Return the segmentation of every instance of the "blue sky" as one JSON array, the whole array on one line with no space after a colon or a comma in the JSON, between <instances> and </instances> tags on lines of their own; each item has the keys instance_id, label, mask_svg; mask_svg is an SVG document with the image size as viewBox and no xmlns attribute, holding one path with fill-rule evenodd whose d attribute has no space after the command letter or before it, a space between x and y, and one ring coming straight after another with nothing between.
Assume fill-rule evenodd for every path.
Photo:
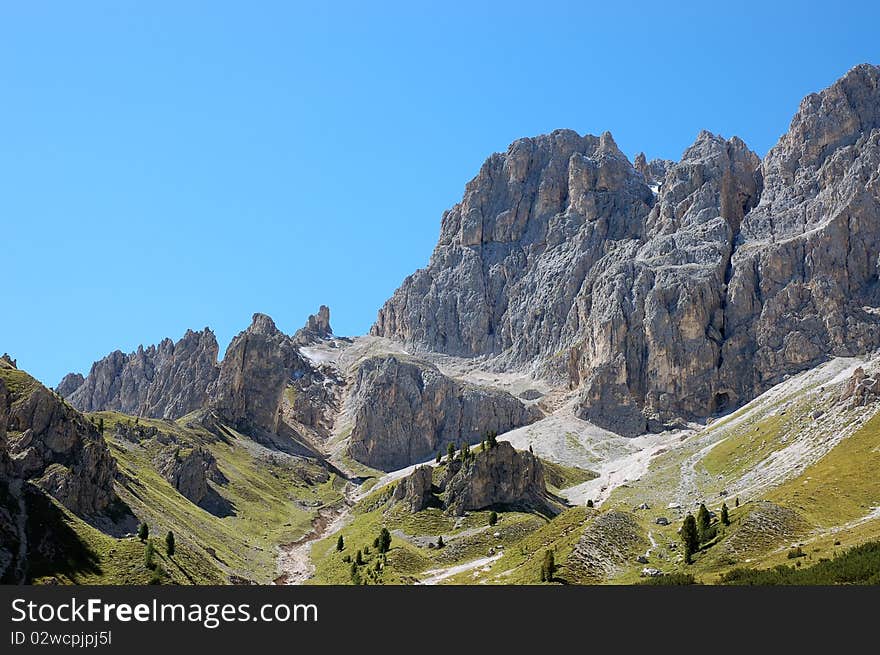
<instances>
[{"instance_id":1,"label":"blue sky","mask_svg":"<svg viewBox=\"0 0 880 655\"><path fill-rule=\"evenodd\" d=\"M292 333L321 302L330 305L337 334L361 334L369 329L377 310L407 274L426 264L438 234L441 212L456 202L484 159L516 139L565 127L596 134L609 129L625 153L677 159L702 128L727 136L738 135L761 155L783 134L802 97L828 85L858 62L880 63L880 8L873 2L852 2L845 11L809 2L676 3L672 2L332 2L0 2L0 243L4 264L0 349L18 358L19 365L53 386L67 370L87 372L90 362L117 348L126 351L208 325L216 331L222 350L256 310L271 314L282 329Z\"/></svg>"}]
</instances>

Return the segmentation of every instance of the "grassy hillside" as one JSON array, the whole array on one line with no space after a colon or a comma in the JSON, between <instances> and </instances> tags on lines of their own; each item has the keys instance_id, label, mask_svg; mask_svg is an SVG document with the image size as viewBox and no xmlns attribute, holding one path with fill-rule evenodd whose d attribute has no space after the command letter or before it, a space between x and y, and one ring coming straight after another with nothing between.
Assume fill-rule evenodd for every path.
<instances>
[{"instance_id":1,"label":"grassy hillside","mask_svg":"<svg viewBox=\"0 0 880 655\"><path fill-rule=\"evenodd\" d=\"M352 510L350 523L337 532L318 541L312 547L311 556L316 568L315 577L308 584L412 584L443 570L489 556L490 550L494 553L511 547L546 523L546 519L536 515L517 511L497 511L497 524L490 525L491 511L468 512L465 516L455 517L433 507L414 514L390 501L395 485L387 485L359 502ZM377 554L373 542L383 527L389 530L392 536L391 548L384 558ZM365 564L357 568L357 577L352 576L351 564L359 549ZM342 551L337 551L337 540L342 535L345 546ZM445 544L441 549L436 547L440 536Z\"/></svg>"},{"instance_id":2,"label":"grassy hillside","mask_svg":"<svg viewBox=\"0 0 880 655\"><path fill-rule=\"evenodd\" d=\"M96 424L103 424L105 438L120 470L115 487L120 500L111 516L98 519L96 527L80 519L35 488L28 496L31 553L29 574L35 583L55 582L85 584L219 584L248 581L269 584L276 576L277 546L298 539L311 528L311 520L322 506L339 500L344 482L314 462L267 449L229 428L216 435L184 419L177 422L129 417L115 412L99 412L86 416ZM196 446L206 448L216 460L222 482L209 482L209 495L199 506L186 498L157 471L159 454L173 448L185 453ZM132 535L140 522L147 522L154 545L156 567L145 566L145 544ZM169 530L175 534L176 552L172 558L165 554L164 538ZM23 384L28 378L16 379L16 371L3 371L4 377ZM149 435L142 439L131 434Z\"/></svg>"},{"instance_id":3,"label":"grassy hillside","mask_svg":"<svg viewBox=\"0 0 880 655\"><path fill-rule=\"evenodd\" d=\"M205 446L215 458L226 483L209 482L212 497L207 509L196 505L182 495L158 473L153 462L163 445L157 438L135 443L116 436L116 423L130 424L133 418L111 412L101 412L89 416L96 421L104 420L106 438L124 476L118 490L120 496L140 519L148 522L155 533L163 535L172 529L179 542L203 553L228 574L264 583L274 579L277 545L296 540L310 529L313 516L319 508L340 498L343 482L315 463L265 448L229 428L218 436L200 428L162 420L140 419L138 425L157 428L161 433L173 435L175 447Z\"/></svg>"}]
</instances>

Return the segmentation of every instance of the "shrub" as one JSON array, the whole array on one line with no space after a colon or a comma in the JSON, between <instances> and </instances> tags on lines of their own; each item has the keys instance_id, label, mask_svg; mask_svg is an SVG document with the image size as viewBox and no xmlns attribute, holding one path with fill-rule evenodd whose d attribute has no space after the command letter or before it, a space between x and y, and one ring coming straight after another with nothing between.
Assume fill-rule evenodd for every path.
<instances>
[{"instance_id":1,"label":"shrub","mask_svg":"<svg viewBox=\"0 0 880 655\"><path fill-rule=\"evenodd\" d=\"M666 586L681 586L698 584L692 574L680 573L669 573L653 577L648 578L641 583L645 585Z\"/></svg>"},{"instance_id":2,"label":"shrub","mask_svg":"<svg viewBox=\"0 0 880 655\"><path fill-rule=\"evenodd\" d=\"M141 541L145 541L148 537L149 533L149 525L145 522L139 526L138 537Z\"/></svg>"},{"instance_id":3,"label":"shrub","mask_svg":"<svg viewBox=\"0 0 880 655\"><path fill-rule=\"evenodd\" d=\"M344 540L343 535L340 534L337 540L336 549L338 551L342 551L344 548Z\"/></svg>"},{"instance_id":4,"label":"shrub","mask_svg":"<svg viewBox=\"0 0 880 655\"><path fill-rule=\"evenodd\" d=\"M150 541L147 541L144 554L145 564L148 569L153 569L155 565L154 558L154 547L151 539Z\"/></svg>"},{"instance_id":5,"label":"shrub","mask_svg":"<svg viewBox=\"0 0 880 655\"><path fill-rule=\"evenodd\" d=\"M494 526L496 525L498 520L498 516L496 511L492 511L489 516L489 524L490 526Z\"/></svg>"},{"instance_id":6,"label":"shrub","mask_svg":"<svg viewBox=\"0 0 880 655\"><path fill-rule=\"evenodd\" d=\"M173 556L175 552L175 538L173 532L169 531L166 535L165 542L166 547L166 551L169 557Z\"/></svg>"},{"instance_id":7,"label":"shrub","mask_svg":"<svg viewBox=\"0 0 880 655\"><path fill-rule=\"evenodd\" d=\"M832 559L822 559L818 563L800 568L783 565L763 570L738 568L728 572L721 577L720 582L724 584L747 585L839 585L846 584L875 585L880 584L880 542L869 542L840 553Z\"/></svg>"}]
</instances>

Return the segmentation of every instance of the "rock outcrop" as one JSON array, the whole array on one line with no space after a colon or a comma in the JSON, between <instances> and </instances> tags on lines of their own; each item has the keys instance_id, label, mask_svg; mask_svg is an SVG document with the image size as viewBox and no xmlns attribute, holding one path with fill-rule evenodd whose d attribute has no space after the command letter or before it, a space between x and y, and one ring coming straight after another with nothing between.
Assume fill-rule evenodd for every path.
<instances>
[{"instance_id":1,"label":"rock outcrop","mask_svg":"<svg viewBox=\"0 0 880 655\"><path fill-rule=\"evenodd\" d=\"M433 365L400 355L380 355L365 360L357 370L352 399L354 420L349 449L351 457L369 466L383 470L394 470L429 459L439 451L445 451L449 443L478 443L489 430L501 433L529 423L539 417L540 413L507 393L463 383L444 375Z\"/></svg>"},{"instance_id":2,"label":"rock outcrop","mask_svg":"<svg viewBox=\"0 0 880 655\"><path fill-rule=\"evenodd\" d=\"M404 504L411 513L418 512L438 503L432 488L432 468L428 466L420 466L415 469L412 474L400 481L395 488L392 498L395 502Z\"/></svg>"},{"instance_id":3,"label":"rock outcrop","mask_svg":"<svg viewBox=\"0 0 880 655\"><path fill-rule=\"evenodd\" d=\"M447 510L459 516L466 511L483 509L494 506L521 506L557 514L561 507L551 500L547 492L542 466L539 459L527 451L517 451L507 442L498 442L496 446L480 452L473 452L463 462L461 456L447 467L443 488Z\"/></svg>"},{"instance_id":4,"label":"rock outcrop","mask_svg":"<svg viewBox=\"0 0 880 655\"><path fill-rule=\"evenodd\" d=\"M22 371L0 367L0 466L7 485L17 480L30 482L47 492L73 512L82 516L94 516L106 510L116 497L112 486L116 475L116 464L96 427L52 392Z\"/></svg>"},{"instance_id":5,"label":"rock outcrop","mask_svg":"<svg viewBox=\"0 0 880 655\"><path fill-rule=\"evenodd\" d=\"M514 142L505 153L492 155L465 189L464 200L443 215L440 238L427 267L408 277L379 313L371 333L404 341L409 347L465 356L487 356L496 368L525 368L580 390L579 415L625 436L673 426L683 419L701 418L745 402L787 375L816 364L824 356L862 353L880 346L880 287L877 283L880 231L880 68L863 64L826 90L805 99L788 132L762 161L740 141L702 132L679 162L627 160L608 133L598 137L566 131Z\"/></svg>"},{"instance_id":6,"label":"rock outcrop","mask_svg":"<svg viewBox=\"0 0 880 655\"><path fill-rule=\"evenodd\" d=\"M116 351L92 365L89 375L70 394L64 394L73 406L83 412L111 410L137 416L176 419L205 405L208 399L208 388L217 378L219 370L217 362L218 344L212 331L207 328L200 332L189 331L176 343L169 339L148 348L139 347L134 353L126 354ZM68 374L58 387L65 392L77 379Z\"/></svg>"},{"instance_id":7,"label":"rock outcrop","mask_svg":"<svg viewBox=\"0 0 880 655\"><path fill-rule=\"evenodd\" d=\"M498 442L496 446L479 451L471 450L466 456L461 453L444 467L444 477L438 486L433 485L432 467L426 465L418 467L398 483L392 496L392 501L403 504L413 513L434 505L460 517L466 512L495 507L514 507L539 511L554 515L563 509L560 501L547 492L543 468L539 459L527 451L516 451L509 442Z\"/></svg>"},{"instance_id":8,"label":"rock outcrop","mask_svg":"<svg viewBox=\"0 0 880 655\"><path fill-rule=\"evenodd\" d=\"M880 398L880 380L875 376L868 376L862 367L858 367L846 382L840 396L840 401L847 403L850 408L865 406Z\"/></svg>"},{"instance_id":9,"label":"rock outcrop","mask_svg":"<svg viewBox=\"0 0 880 655\"><path fill-rule=\"evenodd\" d=\"M258 439L271 441L274 446L282 447L289 439L299 437L297 431L284 420L285 392L298 380L313 373L311 366L300 354L298 346L291 337L280 331L269 316L257 313L253 317L252 324L233 339L225 354L218 379L211 389L212 400L211 407L224 421ZM282 441L273 440L277 435Z\"/></svg>"},{"instance_id":10,"label":"rock outcrop","mask_svg":"<svg viewBox=\"0 0 880 655\"><path fill-rule=\"evenodd\" d=\"M179 492L195 504L200 504L209 494L208 480L219 481L224 479L217 466L216 459L205 447L186 448L174 447L162 449L157 459L156 466L161 475Z\"/></svg>"},{"instance_id":11,"label":"rock outcrop","mask_svg":"<svg viewBox=\"0 0 880 655\"><path fill-rule=\"evenodd\" d=\"M330 324L330 311L328 306L321 305L317 314L310 315L304 327L299 329L294 335L294 341L301 345L307 345L319 342L334 336Z\"/></svg>"}]
</instances>

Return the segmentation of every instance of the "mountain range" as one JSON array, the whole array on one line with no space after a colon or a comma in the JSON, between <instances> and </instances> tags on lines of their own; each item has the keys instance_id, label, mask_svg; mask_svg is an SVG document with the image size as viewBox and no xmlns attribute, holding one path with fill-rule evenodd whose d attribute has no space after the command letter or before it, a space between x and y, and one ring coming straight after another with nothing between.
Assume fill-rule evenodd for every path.
<instances>
[{"instance_id":1,"label":"mountain range","mask_svg":"<svg viewBox=\"0 0 880 655\"><path fill-rule=\"evenodd\" d=\"M208 327L127 354L117 350L48 390L5 356L0 362L0 573L3 582L142 583L423 583L632 582L647 579L736 582L782 562L806 570L880 539L880 486L874 474L880 448L880 67L864 63L802 102L787 131L762 159L740 139L701 132L679 161L627 159L608 132L596 137L565 130L519 140L487 159L456 205L443 214L439 239L427 266L407 277L379 312L368 336L334 336L325 306L290 336L259 312L219 358L218 341ZM143 564L143 523L159 534L174 531L178 550ZM692 513L699 519L699 543L688 545L678 534Z\"/></svg>"}]
</instances>

